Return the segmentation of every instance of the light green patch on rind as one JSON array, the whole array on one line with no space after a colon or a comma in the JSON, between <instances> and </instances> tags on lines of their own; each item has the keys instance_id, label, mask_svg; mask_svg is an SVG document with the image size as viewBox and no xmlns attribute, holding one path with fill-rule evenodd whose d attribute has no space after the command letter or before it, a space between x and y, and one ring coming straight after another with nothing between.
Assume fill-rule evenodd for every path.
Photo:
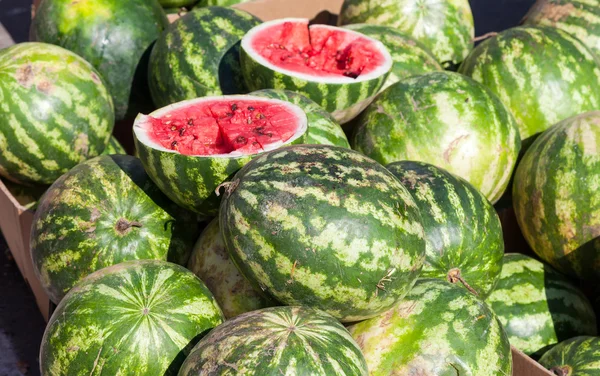
<instances>
[{"instance_id":1,"label":"light green patch on rind","mask_svg":"<svg viewBox=\"0 0 600 376\"><path fill-rule=\"evenodd\" d=\"M498 96L511 111L516 119L524 145L529 145L535 136L558 122L575 115L600 108L600 67L597 60L592 53L582 42L561 30L550 27L540 27L526 26L509 29L483 42L472 51L458 71L482 83Z\"/></svg>"},{"instance_id":2,"label":"light green patch on rind","mask_svg":"<svg viewBox=\"0 0 600 376\"><path fill-rule=\"evenodd\" d=\"M483 299L492 291L500 276L504 251L504 244L500 220L493 206L484 196L465 180L432 165L420 162L401 161L386 166L402 183L413 196L420 210L427 243L426 260L420 278L438 278L446 280L458 269L460 275L469 287L475 290L479 297ZM460 280L454 280L456 284L462 286Z\"/></svg>"},{"instance_id":3,"label":"light green patch on rind","mask_svg":"<svg viewBox=\"0 0 600 376\"><path fill-rule=\"evenodd\" d=\"M227 250L242 273L255 285L285 304L317 307L348 323L374 316L390 308L407 293L420 272L424 257L425 243L417 207L409 193L392 174L374 161L348 149L323 145L301 145L282 148L256 158L236 174L221 203L220 226Z\"/></svg>"},{"instance_id":4,"label":"light green patch on rind","mask_svg":"<svg viewBox=\"0 0 600 376\"><path fill-rule=\"evenodd\" d=\"M600 273L600 180L600 111L594 111L566 119L550 128L539 136L525 154L516 171L513 187L513 204L516 217L524 237L537 255L563 273L580 279L599 280Z\"/></svg>"},{"instance_id":5,"label":"light green patch on rind","mask_svg":"<svg viewBox=\"0 0 600 376\"><path fill-rule=\"evenodd\" d=\"M347 138L343 130L337 121L326 111L312 100L301 94L287 90L264 89L250 93L252 95L283 100L294 104L303 109L307 116L308 122L308 129L306 137L305 144L318 144L331 145L350 148Z\"/></svg>"},{"instance_id":6,"label":"light green patch on rind","mask_svg":"<svg viewBox=\"0 0 600 376\"><path fill-rule=\"evenodd\" d=\"M229 319L244 313L274 305L271 300L256 290L252 286L240 273L226 251L223 239L220 233L218 219L214 219L203 231L194 248L188 264L189 269L205 282L223 311L225 317Z\"/></svg>"},{"instance_id":7,"label":"light green patch on rind","mask_svg":"<svg viewBox=\"0 0 600 376\"><path fill-rule=\"evenodd\" d=\"M16 182L40 184L50 184L77 164L102 153L106 146L114 125L114 116L112 100L97 71L87 62L75 54L57 46L41 43L22 43L0 51L0 175Z\"/></svg>"},{"instance_id":8,"label":"light green patch on rind","mask_svg":"<svg viewBox=\"0 0 600 376\"><path fill-rule=\"evenodd\" d=\"M292 376L296 375L367 376L368 372L365 360L358 346L344 327L333 317L321 311L307 307L274 307L247 313L227 321L212 331L196 345L182 367L179 376L188 376L204 374L261 376L272 375L281 375Z\"/></svg>"},{"instance_id":9,"label":"light green patch on rind","mask_svg":"<svg viewBox=\"0 0 600 376\"><path fill-rule=\"evenodd\" d=\"M222 7L209 7L207 8L196 8L171 24L158 39L151 53L149 67L149 83L153 101L158 108L183 100L212 95L241 94L248 92L243 82L239 60L239 42L246 32L260 23L259 19L242 10Z\"/></svg>"},{"instance_id":10,"label":"light green patch on rind","mask_svg":"<svg viewBox=\"0 0 600 376\"><path fill-rule=\"evenodd\" d=\"M550 267L528 256L519 254L506 254L504 258L504 264L500 278L496 288L486 301L497 315L507 334L511 345L529 355L538 357L551 346L563 340L580 335L596 335L596 319L594 311L590 303L583 293L563 276Z\"/></svg>"},{"instance_id":11,"label":"light green patch on rind","mask_svg":"<svg viewBox=\"0 0 600 376\"><path fill-rule=\"evenodd\" d=\"M406 78L435 71L440 71L443 69L429 50L421 43L392 27L379 25L365 24L352 24L344 26L345 28L356 31L378 40L384 44L390 53L394 62L389 75L381 89L380 92L395 83Z\"/></svg>"},{"instance_id":12,"label":"light green patch on rind","mask_svg":"<svg viewBox=\"0 0 600 376\"><path fill-rule=\"evenodd\" d=\"M361 348L372 376L403 375L511 375L512 362L509 342L496 316L484 302L463 288L438 279L423 279L418 281L410 293L391 310L379 316L351 326L348 329Z\"/></svg>"},{"instance_id":13,"label":"light green patch on rind","mask_svg":"<svg viewBox=\"0 0 600 376\"><path fill-rule=\"evenodd\" d=\"M40 352L40 374L51 376L74 375L176 375L180 366L191 349L206 332L223 322L223 316L216 302L204 284L192 273L180 266L162 261L150 260L138 260L123 263L103 269L88 276L66 295L54 312L45 331Z\"/></svg>"},{"instance_id":14,"label":"light green patch on rind","mask_svg":"<svg viewBox=\"0 0 600 376\"><path fill-rule=\"evenodd\" d=\"M351 142L352 147L383 164L404 160L421 161L435 165L465 179L481 192L493 203L501 197L508 185L521 145L517 125L511 113L491 91L469 78L453 72L433 72L400 81L382 92L356 120L356 127Z\"/></svg>"},{"instance_id":15,"label":"light green patch on rind","mask_svg":"<svg viewBox=\"0 0 600 376\"><path fill-rule=\"evenodd\" d=\"M105 149L102 154L103 155L126 155L127 153L124 148L114 136L112 136L109 140L109 141Z\"/></svg>"},{"instance_id":16,"label":"light green patch on rind","mask_svg":"<svg viewBox=\"0 0 600 376\"><path fill-rule=\"evenodd\" d=\"M143 259L167 260L185 265L197 236L197 223L195 215L180 208L168 200L151 181L137 157L114 155L95 158L77 166L57 180L47 191L40 201L34 217L31 238L31 247L34 269L51 300L58 303L77 282L96 270L128 260Z\"/></svg>"},{"instance_id":17,"label":"light green patch on rind","mask_svg":"<svg viewBox=\"0 0 600 376\"><path fill-rule=\"evenodd\" d=\"M588 336L579 336L564 341L560 343L547 352L539 361L541 365L548 369L556 367L564 367L571 372L566 375L581 376L598 376L600 368L600 338Z\"/></svg>"},{"instance_id":18,"label":"light green patch on rind","mask_svg":"<svg viewBox=\"0 0 600 376\"><path fill-rule=\"evenodd\" d=\"M474 20L468 0L450 0L444 1L434 0L345 0L340 11L339 24L344 25L362 23L377 25L388 26L417 40L425 45L434 55L440 63L447 63L458 64L467 56L473 45L474 31Z\"/></svg>"}]
</instances>

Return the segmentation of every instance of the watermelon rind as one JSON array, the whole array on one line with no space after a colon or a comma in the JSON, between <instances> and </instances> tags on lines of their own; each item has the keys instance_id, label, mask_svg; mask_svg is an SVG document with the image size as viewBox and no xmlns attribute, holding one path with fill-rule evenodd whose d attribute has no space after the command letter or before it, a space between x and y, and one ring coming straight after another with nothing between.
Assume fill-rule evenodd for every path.
<instances>
[{"instance_id":1,"label":"watermelon rind","mask_svg":"<svg viewBox=\"0 0 600 376\"><path fill-rule=\"evenodd\" d=\"M206 287L193 273L178 265L156 260L137 260L122 263L102 269L88 276L69 292L57 307L49 321L43 337L40 352L40 372L42 376L84 375L164 375L175 376L188 353L203 335L223 322L223 316L216 302Z\"/></svg>"},{"instance_id":2,"label":"watermelon rind","mask_svg":"<svg viewBox=\"0 0 600 376\"><path fill-rule=\"evenodd\" d=\"M562 376L593 376L597 375L600 368L600 354L597 349L600 348L600 338L589 336L580 336L568 339L560 343L545 353L539 361L541 365L551 371L553 375Z\"/></svg>"},{"instance_id":3,"label":"watermelon rind","mask_svg":"<svg viewBox=\"0 0 600 376\"><path fill-rule=\"evenodd\" d=\"M389 75L393 62L392 58L386 47L379 41L354 31L346 29L347 33L356 33L372 40L384 57L385 62L371 72L354 78L343 76L329 77L317 77L276 66L251 48L251 43L255 36L266 28L286 22L308 24L308 20L301 18L285 18L265 22L247 32L241 41L240 60L242 72L248 88L253 91L264 89L283 89L297 92L306 96L321 106L335 118L339 123L343 124L353 119L371 102ZM324 25L314 25L310 27L331 28L335 27Z\"/></svg>"},{"instance_id":4,"label":"watermelon rind","mask_svg":"<svg viewBox=\"0 0 600 376\"><path fill-rule=\"evenodd\" d=\"M150 139L142 124L146 124L148 116L159 117L172 111L216 100L234 101L238 99L247 99L272 103L286 107L296 114L299 126L297 132L284 144L304 143L307 131L307 117L303 110L297 106L288 102L275 99L246 95L231 95L227 96L203 97L184 101L169 105L147 115L139 114L134 123L133 130L136 149L147 173L160 189L172 200L179 205L202 215L215 216L218 212L219 200L215 191L217 187L226 181L257 154L249 155L238 151L234 151L228 154L220 154L204 156L183 155L176 151L165 148ZM267 147L265 152L283 145L274 143Z\"/></svg>"},{"instance_id":5,"label":"watermelon rind","mask_svg":"<svg viewBox=\"0 0 600 376\"><path fill-rule=\"evenodd\" d=\"M114 112L112 100L101 76L89 63L79 56L63 48L45 43L25 42L0 50L0 176L17 183L49 185L76 165L103 152L108 142L114 126Z\"/></svg>"},{"instance_id":6,"label":"watermelon rind","mask_svg":"<svg viewBox=\"0 0 600 376\"><path fill-rule=\"evenodd\" d=\"M367 376L368 372L365 360L358 346L344 327L336 319L324 312L307 307L273 307L250 312L229 320L214 329L196 345L182 366L178 376L233 374L232 369L238 374L261 376L272 375L316 375L339 376Z\"/></svg>"}]
</instances>

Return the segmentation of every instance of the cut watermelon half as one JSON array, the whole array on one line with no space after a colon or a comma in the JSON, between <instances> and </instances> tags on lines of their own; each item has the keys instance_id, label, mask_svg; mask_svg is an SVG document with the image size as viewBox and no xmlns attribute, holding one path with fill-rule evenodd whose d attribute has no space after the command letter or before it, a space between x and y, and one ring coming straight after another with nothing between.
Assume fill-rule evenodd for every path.
<instances>
[{"instance_id":1,"label":"cut watermelon half","mask_svg":"<svg viewBox=\"0 0 600 376\"><path fill-rule=\"evenodd\" d=\"M342 123L348 122L370 103L389 74L393 61L386 47L380 42L356 31L325 25L309 25L309 19L288 18L266 22L253 28L243 38L241 44L241 61L243 76L250 90L269 89L285 89L302 93L323 107Z\"/></svg>"},{"instance_id":2,"label":"cut watermelon half","mask_svg":"<svg viewBox=\"0 0 600 376\"><path fill-rule=\"evenodd\" d=\"M305 142L307 130L307 116L300 107L285 101L246 95L231 95L233 96L205 97L176 103L157 110L148 115L137 115L133 129L137 151L147 173L162 191L177 204L204 215L216 215L218 206L214 190L256 155L285 145Z\"/></svg>"}]
</instances>

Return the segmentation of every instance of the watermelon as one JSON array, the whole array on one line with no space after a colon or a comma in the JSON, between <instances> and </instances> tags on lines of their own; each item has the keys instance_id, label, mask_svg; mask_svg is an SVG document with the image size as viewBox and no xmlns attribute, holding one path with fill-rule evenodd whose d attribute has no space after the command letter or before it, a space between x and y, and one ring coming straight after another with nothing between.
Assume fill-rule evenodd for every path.
<instances>
[{"instance_id":1,"label":"watermelon","mask_svg":"<svg viewBox=\"0 0 600 376\"><path fill-rule=\"evenodd\" d=\"M57 307L49 321L43 337L40 352L40 371L43 376L76 375L175 375L191 349L206 332L223 322L222 314L213 297L203 283L192 273L181 266L163 261L153 260L134 260L104 268L86 277L69 292Z\"/></svg>"},{"instance_id":2,"label":"watermelon","mask_svg":"<svg viewBox=\"0 0 600 376\"><path fill-rule=\"evenodd\" d=\"M137 116L134 126L134 137L137 150L147 172L160 189L177 204L206 216L217 215L219 202L214 190L257 154L291 143L303 143L307 130L307 117L300 107L284 101L253 96L233 96L207 97L184 101L162 108L148 115Z\"/></svg>"},{"instance_id":3,"label":"watermelon","mask_svg":"<svg viewBox=\"0 0 600 376\"><path fill-rule=\"evenodd\" d=\"M404 161L392 163L386 166L412 194L420 211L425 232L426 246L426 260L419 278L439 278L464 285L468 289L483 299L492 291L500 275L504 250L503 236L500 220L493 206L482 194L466 181L444 170L423 162Z\"/></svg>"},{"instance_id":4,"label":"watermelon","mask_svg":"<svg viewBox=\"0 0 600 376\"><path fill-rule=\"evenodd\" d=\"M271 375L288 375L367 376L368 372L365 360L359 348L348 332L335 318L324 312L307 307L273 307L246 313L228 321L214 329L196 345L182 366L178 376L215 375L230 375L237 374L262 376Z\"/></svg>"},{"instance_id":5,"label":"watermelon","mask_svg":"<svg viewBox=\"0 0 600 376\"><path fill-rule=\"evenodd\" d=\"M0 50L0 176L15 182L34 184L50 184L64 173L79 163L102 153L106 147L114 125L114 112L111 98L98 72L82 58L60 47L42 43L22 43Z\"/></svg>"},{"instance_id":6,"label":"watermelon","mask_svg":"<svg viewBox=\"0 0 600 376\"><path fill-rule=\"evenodd\" d=\"M110 138L108 143L105 149L102 154L103 155L125 154L127 154L124 148L114 136Z\"/></svg>"},{"instance_id":7,"label":"watermelon","mask_svg":"<svg viewBox=\"0 0 600 376\"><path fill-rule=\"evenodd\" d=\"M153 101L157 107L163 107L173 103L205 96L213 96L225 94L243 94L248 92L243 82L239 62L239 43L243 35L249 30L260 23L259 19L243 11L225 7L211 7L207 8L197 8L172 23L158 39L150 56L148 80Z\"/></svg>"},{"instance_id":8,"label":"watermelon","mask_svg":"<svg viewBox=\"0 0 600 376\"><path fill-rule=\"evenodd\" d=\"M31 40L59 45L80 55L92 64L102 75L112 96L117 120L133 116L139 112L150 109L145 76L147 60L146 52L159 35L169 25L165 14L156 0L104 0L100 1L88 0L44 0L36 10L31 27Z\"/></svg>"},{"instance_id":9,"label":"watermelon","mask_svg":"<svg viewBox=\"0 0 600 376\"><path fill-rule=\"evenodd\" d=\"M496 316L484 302L463 288L437 279L421 279L404 299L391 310L382 315L351 326L348 329L361 348L366 360L371 376L400 375L511 375L512 361L509 342Z\"/></svg>"},{"instance_id":10,"label":"watermelon","mask_svg":"<svg viewBox=\"0 0 600 376\"><path fill-rule=\"evenodd\" d=\"M600 353L598 350L600 347L600 338L589 336L578 336L564 341L560 343L546 353L540 360L540 364L550 370L554 375L561 376L597 376L600 372Z\"/></svg>"},{"instance_id":11,"label":"watermelon","mask_svg":"<svg viewBox=\"0 0 600 376\"><path fill-rule=\"evenodd\" d=\"M409 78L395 84L382 92L357 120L354 134L351 140L352 147L383 164L404 160L422 161L441 167L466 180L481 192L493 203L501 197L509 182L520 148L519 132L514 118L506 107L489 89L467 77L451 72L434 72Z\"/></svg>"},{"instance_id":12,"label":"watermelon","mask_svg":"<svg viewBox=\"0 0 600 376\"><path fill-rule=\"evenodd\" d=\"M385 81L391 69L393 62L390 54L382 43L355 31L326 25L317 24L309 25L309 20L300 18L286 18L266 22L250 30L242 39L240 57L241 68L246 84L250 90L268 89L285 89L301 93L316 102L342 124L352 120L371 102Z\"/></svg>"},{"instance_id":13,"label":"watermelon","mask_svg":"<svg viewBox=\"0 0 600 376\"><path fill-rule=\"evenodd\" d=\"M331 145L350 148L347 138L343 130L337 121L326 111L312 100L301 94L287 90L265 89L250 93L251 95L282 100L292 103L302 108L306 114L308 122L308 129L305 142L307 144L318 144Z\"/></svg>"},{"instance_id":14,"label":"watermelon","mask_svg":"<svg viewBox=\"0 0 600 376\"><path fill-rule=\"evenodd\" d=\"M600 280L600 240L600 191L597 186L600 173L600 111L594 111L569 118L558 123L540 135L525 154L516 171L513 187L513 203L517 220L525 238L537 255L563 273L582 279Z\"/></svg>"},{"instance_id":15,"label":"watermelon","mask_svg":"<svg viewBox=\"0 0 600 376\"><path fill-rule=\"evenodd\" d=\"M588 46L596 56L600 56L600 17L600 2L593 0L538 0L526 15L524 20L524 24L529 25L541 25L555 27L565 31L575 36Z\"/></svg>"},{"instance_id":16,"label":"watermelon","mask_svg":"<svg viewBox=\"0 0 600 376\"><path fill-rule=\"evenodd\" d=\"M550 347L563 340L579 335L595 335L597 330L594 310L585 295L566 278L550 267L528 256L514 253L505 255L501 276L496 288L486 301L499 318L512 345L527 354L537 358Z\"/></svg>"},{"instance_id":17,"label":"watermelon","mask_svg":"<svg viewBox=\"0 0 600 376\"><path fill-rule=\"evenodd\" d=\"M227 252L220 232L218 219L214 218L203 231L194 248L188 264L188 269L204 281L221 308L225 317L229 319L243 313L267 307L275 304L270 299L254 289L250 283L241 275Z\"/></svg>"},{"instance_id":18,"label":"watermelon","mask_svg":"<svg viewBox=\"0 0 600 376\"><path fill-rule=\"evenodd\" d=\"M252 0L200 0L200 3L196 6L200 7L201 6L221 6L225 7L232 6L238 4L247 2Z\"/></svg>"},{"instance_id":19,"label":"watermelon","mask_svg":"<svg viewBox=\"0 0 600 376\"><path fill-rule=\"evenodd\" d=\"M482 83L497 95L513 114L517 122L524 148L528 147L536 135L562 120L578 114L600 108L600 68L597 60L592 53L582 42L561 30L550 27L523 26L506 30L478 45L465 60L458 71Z\"/></svg>"},{"instance_id":20,"label":"watermelon","mask_svg":"<svg viewBox=\"0 0 600 376\"><path fill-rule=\"evenodd\" d=\"M404 0L389 1L385 0L344 0L338 22L342 25L361 23L388 26L408 35L422 43L435 55L439 62L447 64L458 64L465 58L473 46L474 30L474 20L468 0L448 0L440 1Z\"/></svg>"},{"instance_id":21,"label":"watermelon","mask_svg":"<svg viewBox=\"0 0 600 376\"><path fill-rule=\"evenodd\" d=\"M240 270L254 285L286 305L303 305L321 309L344 322L357 321L378 315L394 306L410 289L421 271L425 253L425 241L419 211L411 195L389 171L374 161L352 150L326 145L293 145L263 154L246 165L224 187L219 216L221 231L227 250Z\"/></svg>"},{"instance_id":22,"label":"watermelon","mask_svg":"<svg viewBox=\"0 0 600 376\"><path fill-rule=\"evenodd\" d=\"M52 301L58 303L77 282L89 274L104 267L132 259L152 259L167 260L185 265L198 235L196 216L167 200L146 174L140 161L135 157L123 155L113 155L94 158L77 166L57 180L42 197L33 220L31 236L31 250L35 272Z\"/></svg>"},{"instance_id":23,"label":"watermelon","mask_svg":"<svg viewBox=\"0 0 600 376\"><path fill-rule=\"evenodd\" d=\"M352 24L345 26L345 28L359 32L382 42L390 53L393 60L393 65L388 77L380 91L382 91L394 83L411 76L442 70L441 66L431 52L421 43L392 27L386 26L367 24Z\"/></svg>"}]
</instances>

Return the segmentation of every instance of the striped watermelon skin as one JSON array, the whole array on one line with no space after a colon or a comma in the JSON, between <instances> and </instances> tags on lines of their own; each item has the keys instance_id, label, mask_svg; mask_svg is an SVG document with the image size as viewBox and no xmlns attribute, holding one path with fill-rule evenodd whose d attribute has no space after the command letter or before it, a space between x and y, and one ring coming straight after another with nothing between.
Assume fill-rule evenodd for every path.
<instances>
[{"instance_id":1,"label":"striped watermelon skin","mask_svg":"<svg viewBox=\"0 0 600 376\"><path fill-rule=\"evenodd\" d=\"M213 297L201 281L192 273L181 266L162 261L150 260L138 260L126 262L103 269L88 276L72 289L58 306L50 319L43 338L40 353L40 371L43 376L82 375L175 375L191 349L205 333L223 322L223 316Z\"/></svg>"},{"instance_id":2,"label":"striped watermelon skin","mask_svg":"<svg viewBox=\"0 0 600 376\"><path fill-rule=\"evenodd\" d=\"M512 345L527 354L537 358L550 347L563 340L580 335L596 335L596 317L591 304L582 292L566 278L550 267L528 256L520 254L506 254L500 279L495 289L486 301L499 318Z\"/></svg>"},{"instance_id":3,"label":"striped watermelon skin","mask_svg":"<svg viewBox=\"0 0 600 376\"><path fill-rule=\"evenodd\" d=\"M465 60L458 71L483 84L496 94L514 115L519 127L521 138L527 146L532 142L534 136L560 121L575 115L600 108L600 68L597 60L592 53L582 42L561 30L550 27L523 26L506 30L478 45Z\"/></svg>"},{"instance_id":4,"label":"striped watermelon skin","mask_svg":"<svg viewBox=\"0 0 600 376\"><path fill-rule=\"evenodd\" d=\"M359 32L382 42L386 47L390 53L394 62L390 73L380 91L405 78L413 76L441 70L443 69L431 52L421 43L392 27L379 25L365 24L351 24L344 27Z\"/></svg>"},{"instance_id":5,"label":"striped watermelon skin","mask_svg":"<svg viewBox=\"0 0 600 376\"><path fill-rule=\"evenodd\" d=\"M42 43L22 43L0 50L0 137L0 175L15 182L26 183L49 184L76 165L103 152L107 144L114 125L114 112L111 97L97 71L82 58L60 47Z\"/></svg>"},{"instance_id":6,"label":"striped watermelon skin","mask_svg":"<svg viewBox=\"0 0 600 376\"><path fill-rule=\"evenodd\" d=\"M435 165L465 179L484 194L494 204L507 188L521 145L517 125L511 113L491 91L469 78L453 72L435 72L409 78L393 85L380 94L356 121L356 127L350 142L353 148L383 164L404 160L421 161Z\"/></svg>"},{"instance_id":7,"label":"striped watermelon skin","mask_svg":"<svg viewBox=\"0 0 600 376\"><path fill-rule=\"evenodd\" d=\"M595 0L538 0L526 15L524 25L538 25L555 27L565 31L575 36L584 43L598 56L600 55L600 3Z\"/></svg>"},{"instance_id":8,"label":"striped watermelon skin","mask_svg":"<svg viewBox=\"0 0 600 376\"><path fill-rule=\"evenodd\" d=\"M151 53L149 67L149 85L154 104L159 108L183 100L206 96L229 94L243 94L248 92L243 80L239 60L239 42L246 32L262 21L245 11L224 7L210 7L206 8L196 8L171 24L166 31L158 39Z\"/></svg>"},{"instance_id":9,"label":"striped watermelon skin","mask_svg":"<svg viewBox=\"0 0 600 376\"><path fill-rule=\"evenodd\" d=\"M244 313L275 305L273 301L256 290L252 286L240 273L228 254L220 231L218 218L214 218L203 231L195 245L187 267L205 283L214 296L224 315L228 319Z\"/></svg>"},{"instance_id":10,"label":"striped watermelon skin","mask_svg":"<svg viewBox=\"0 0 600 376\"><path fill-rule=\"evenodd\" d=\"M334 318L324 312L307 307L273 307L247 313L227 321L213 330L196 345L182 367L179 376L205 375L232 375L237 374L262 376L295 375L367 376L368 372L365 360L358 346L344 327Z\"/></svg>"},{"instance_id":11,"label":"striped watermelon skin","mask_svg":"<svg viewBox=\"0 0 600 376\"><path fill-rule=\"evenodd\" d=\"M459 276L482 300L492 291L498 280L502 267L504 244L500 220L494 208L488 200L468 182L444 170L423 162L403 161L393 163L386 166L402 183L413 196L421 213L427 243L426 252L426 260L420 278L439 278L462 285Z\"/></svg>"},{"instance_id":12,"label":"striped watermelon skin","mask_svg":"<svg viewBox=\"0 0 600 376\"><path fill-rule=\"evenodd\" d=\"M59 45L78 54L88 61L99 71L106 83L114 101L116 120L134 117L139 112L145 112L150 109L144 70L148 60L144 54L168 24L167 17L157 1L139 0L111 0L95 1L45 0L37 7L31 27L31 40Z\"/></svg>"},{"instance_id":13,"label":"striped watermelon skin","mask_svg":"<svg viewBox=\"0 0 600 376\"><path fill-rule=\"evenodd\" d=\"M391 310L382 315L351 326L348 329L361 348L366 360L371 376L396 375L511 375L512 361L509 342L496 316L484 302L463 288L438 279L421 279L404 299Z\"/></svg>"},{"instance_id":14,"label":"striped watermelon skin","mask_svg":"<svg viewBox=\"0 0 600 376\"><path fill-rule=\"evenodd\" d=\"M224 191L219 214L220 225L226 248L241 272L256 286L286 305L303 305L321 309L344 322L352 322L375 316L389 309L408 292L421 271L425 253L425 244L420 215L416 205L410 194L392 174L374 161L356 152L343 148L321 145L294 145L263 154L249 163L237 173Z\"/></svg>"},{"instance_id":15,"label":"striped watermelon skin","mask_svg":"<svg viewBox=\"0 0 600 376\"><path fill-rule=\"evenodd\" d=\"M264 89L250 93L252 95L283 100L294 104L303 109L307 116L308 122L308 129L305 142L307 144L314 144L331 145L350 148L348 140L343 130L337 121L325 110L312 100L301 94L287 90Z\"/></svg>"},{"instance_id":16,"label":"striped watermelon skin","mask_svg":"<svg viewBox=\"0 0 600 376\"><path fill-rule=\"evenodd\" d=\"M542 356L539 363L546 368L552 371L553 374L560 376L598 376L600 373L600 338L588 336L579 336L561 342Z\"/></svg>"},{"instance_id":17,"label":"striped watermelon skin","mask_svg":"<svg viewBox=\"0 0 600 376\"><path fill-rule=\"evenodd\" d=\"M163 8L168 9L175 8L190 7L197 3L199 1L197 0L158 0L159 3Z\"/></svg>"},{"instance_id":18,"label":"striped watermelon skin","mask_svg":"<svg viewBox=\"0 0 600 376\"><path fill-rule=\"evenodd\" d=\"M124 148L114 136L111 136L107 145L101 155L113 155L118 154L123 155L127 154Z\"/></svg>"},{"instance_id":19,"label":"striped watermelon skin","mask_svg":"<svg viewBox=\"0 0 600 376\"><path fill-rule=\"evenodd\" d=\"M251 0L201 0L199 4L196 6L221 6L225 7L232 6L238 4L244 3Z\"/></svg>"},{"instance_id":20,"label":"striped watermelon skin","mask_svg":"<svg viewBox=\"0 0 600 376\"><path fill-rule=\"evenodd\" d=\"M77 282L96 270L128 260L141 259L154 259L171 261L185 265L199 233L196 216L170 202L151 181L138 158L122 155L114 155L95 158L77 166L57 180L48 190L40 201L34 217L31 235L31 250L36 274L52 301L58 303Z\"/></svg>"},{"instance_id":21,"label":"striped watermelon skin","mask_svg":"<svg viewBox=\"0 0 600 376\"><path fill-rule=\"evenodd\" d=\"M468 0L431 0L425 1L415 0L345 0L340 11L339 24L344 25L361 23L388 26L417 40L425 45L434 55L440 63L458 64L466 57L473 46L474 31L474 20Z\"/></svg>"},{"instance_id":22,"label":"striped watermelon skin","mask_svg":"<svg viewBox=\"0 0 600 376\"><path fill-rule=\"evenodd\" d=\"M597 188L600 169L600 111L594 111L567 119L555 125L539 136L522 158L515 174L513 188L513 205L518 223L527 242L539 257L553 266L561 272L577 278L598 280L600 276L600 244L598 240L600 233L600 194Z\"/></svg>"}]
</instances>

